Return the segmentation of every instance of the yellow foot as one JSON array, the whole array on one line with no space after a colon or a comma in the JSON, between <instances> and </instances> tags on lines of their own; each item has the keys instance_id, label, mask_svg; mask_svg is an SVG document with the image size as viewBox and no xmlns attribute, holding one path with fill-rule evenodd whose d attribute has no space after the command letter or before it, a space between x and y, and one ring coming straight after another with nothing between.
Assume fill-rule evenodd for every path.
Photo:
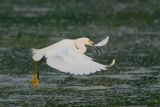
<instances>
[{"instance_id":1,"label":"yellow foot","mask_svg":"<svg viewBox=\"0 0 160 107\"><path fill-rule=\"evenodd\" d=\"M35 70L34 74L32 78L32 84L33 88L37 88L38 87L40 82L39 79L38 67L38 63L36 61L35 66Z\"/></svg>"},{"instance_id":2,"label":"yellow foot","mask_svg":"<svg viewBox=\"0 0 160 107\"><path fill-rule=\"evenodd\" d=\"M32 84L33 88L37 88L38 87L40 82L38 78L38 74L36 73L35 73L32 78Z\"/></svg>"}]
</instances>

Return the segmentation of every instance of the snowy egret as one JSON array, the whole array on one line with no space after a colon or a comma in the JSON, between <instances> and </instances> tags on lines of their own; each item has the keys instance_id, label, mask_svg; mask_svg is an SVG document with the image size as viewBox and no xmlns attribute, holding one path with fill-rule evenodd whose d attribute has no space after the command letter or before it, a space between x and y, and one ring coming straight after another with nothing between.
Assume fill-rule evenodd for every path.
<instances>
[{"instance_id":1,"label":"snowy egret","mask_svg":"<svg viewBox=\"0 0 160 107\"><path fill-rule=\"evenodd\" d=\"M93 41L92 41L88 38L85 37L76 39L65 39L58 42L54 44L44 48L40 49L32 49L33 57L32 57L35 62L35 72L32 79L32 85L35 87L37 87L39 83L39 79L38 66L37 62L40 61L44 56L46 59L46 64L50 66L51 67L64 72L68 72L72 74L80 74L80 75L84 74L88 74L93 73L97 71L106 70L108 66L109 67L115 64L115 59L113 59L112 63L109 65L104 65L96 62L91 58L87 56L84 54L86 51L87 50L86 45L88 45L95 48L106 45L109 39L108 35L104 40L101 41L94 45Z\"/></svg>"}]
</instances>

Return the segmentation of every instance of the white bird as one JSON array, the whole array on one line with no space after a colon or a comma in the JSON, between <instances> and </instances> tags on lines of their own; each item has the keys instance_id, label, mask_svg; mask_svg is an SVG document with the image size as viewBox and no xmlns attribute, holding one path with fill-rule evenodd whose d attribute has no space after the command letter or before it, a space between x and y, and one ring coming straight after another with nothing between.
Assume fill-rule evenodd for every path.
<instances>
[{"instance_id":1,"label":"white bird","mask_svg":"<svg viewBox=\"0 0 160 107\"><path fill-rule=\"evenodd\" d=\"M94 45L92 41L88 38L85 37L76 39L65 39L58 42L54 44L44 48L40 49L32 49L33 57L32 57L34 61L38 62L39 61L44 57L46 58L46 61L47 65L58 70L68 73L75 74L80 74L80 75L84 74L88 74L93 73L97 71L106 70L108 66L109 67L115 64L115 59L113 59L112 63L109 65L104 65L97 62L93 61L93 59L85 55L86 49L87 51L86 44L95 48L99 46L103 46L106 45L109 39L108 35L105 39ZM36 66L35 73L32 80L33 86L38 86L39 81L39 77L37 64L36 62L35 68Z\"/></svg>"}]
</instances>

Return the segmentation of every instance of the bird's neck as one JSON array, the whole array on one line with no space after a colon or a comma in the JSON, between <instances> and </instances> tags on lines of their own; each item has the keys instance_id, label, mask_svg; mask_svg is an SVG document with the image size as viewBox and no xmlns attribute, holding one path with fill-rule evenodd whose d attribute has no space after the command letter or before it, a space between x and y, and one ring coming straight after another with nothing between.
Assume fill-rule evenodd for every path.
<instances>
[{"instance_id":1,"label":"bird's neck","mask_svg":"<svg viewBox=\"0 0 160 107\"><path fill-rule=\"evenodd\" d=\"M85 45L78 42L74 42L76 49L79 50L83 55L85 53L87 49Z\"/></svg>"}]
</instances>

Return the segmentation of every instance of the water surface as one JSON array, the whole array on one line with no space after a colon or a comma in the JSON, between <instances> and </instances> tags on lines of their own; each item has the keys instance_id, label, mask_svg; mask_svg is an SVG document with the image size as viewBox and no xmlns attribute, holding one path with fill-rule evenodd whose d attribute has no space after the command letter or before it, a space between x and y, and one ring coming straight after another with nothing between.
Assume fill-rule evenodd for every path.
<instances>
[{"instance_id":1,"label":"water surface","mask_svg":"<svg viewBox=\"0 0 160 107\"><path fill-rule=\"evenodd\" d=\"M37 1L29 0L14 0L10 1L2 0L0 2L0 106L16 107L27 106L34 107L68 106L87 107L85 106L96 107L117 106L121 107L124 106L128 107L135 106L139 107L150 106L160 106L160 47L160 31L159 33L160 25L160 9L158 0L135 0L137 1L125 0L120 1L114 0L94 0L90 1L82 0L69 1L61 0L63 1L53 0L41 0ZM40 63L40 76L41 84L36 90L31 87L31 80L34 69L34 63L32 59L31 48L41 48L52 44L60 40L67 38L75 38L82 37L85 36L89 37L96 42L110 35L110 39L107 45L102 48L102 53L98 56L95 51L91 49L87 50L87 55L95 59L103 64L109 64L114 57L116 60L116 65L110 68L106 71L97 72L93 74L80 76L81 75L73 75L64 73L51 68L46 65L44 61Z\"/></svg>"}]
</instances>

